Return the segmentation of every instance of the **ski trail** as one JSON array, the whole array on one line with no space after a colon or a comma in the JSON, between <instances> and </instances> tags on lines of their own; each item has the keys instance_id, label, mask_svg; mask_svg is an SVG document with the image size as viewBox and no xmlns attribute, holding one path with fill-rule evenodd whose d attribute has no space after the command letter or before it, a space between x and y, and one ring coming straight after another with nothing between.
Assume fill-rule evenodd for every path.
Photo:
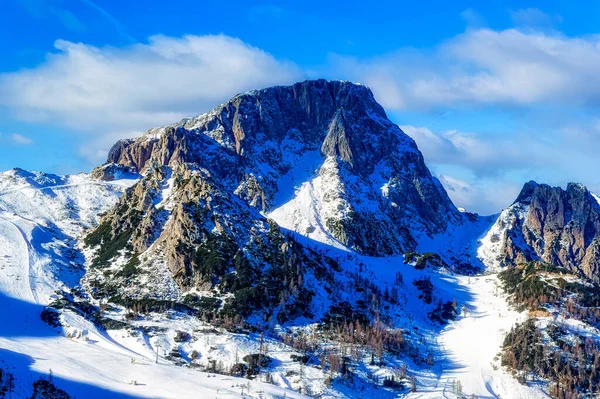
<instances>
[{"instance_id":1,"label":"ski trail","mask_svg":"<svg viewBox=\"0 0 600 399\"><path fill-rule=\"evenodd\" d=\"M33 274L31 250L31 244L26 234L21 227L14 223L10 221L9 222L19 233L23 240L25 244L27 261L27 277L29 289L33 299L36 304L40 304L40 303L35 284L32 280L36 278Z\"/></svg>"},{"instance_id":2,"label":"ski trail","mask_svg":"<svg viewBox=\"0 0 600 399\"><path fill-rule=\"evenodd\" d=\"M0 222L9 227L14 233L14 240L9 241L20 244L17 250L23 254L24 261L22 265L16 265L20 272L14 280L21 281L21 275L23 280L27 280L27 284L22 283L22 287L14 289L12 293L17 298L25 300L29 302L31 301L37 305L46 305L46 301L41 301L37 292L36 283L38 279L34 271L33 265L35 261L32 256L33 248L26 233L19 225L4 217L0 216ZM148 358L122 345L113 339L107 332L97 328L94 324L86 320L78 326L74 326L94 332L97 336L109 345L114 347L119 350L142 358ZM27 298L22 295L23 292L29 292L31 298Z\"/></svg>"},{"instance_id":3,"label":"ski trail","mask_svg":"<svg viewBox=\"0 0 600 399\"><path fill-rule=\"evenodd\" d=\"M16 240L11 241L14 243L18 243L22 244L17 246L22 249L21 253L25 256L26 266L20 267L17 264L17 268L25 270L20 270L21 273L25 272L27 274L24 276L27 280L28 291L29 291L31 298L30 298L35 304L39 304L39 299L35 291L35 289L32 283L31 253L30 248L31 245L24 231L17 225L11 221L3 217L0 217L0 223L3 223L15 232ZM23 298L21 289L17 289L18 292L11 292L17 295L17 298L27 300L28 298ZM22 274L16 274L20 277Z\"/></svg>"},{"instance_id":4,"label":"ski trail","mask_svg":"<svg viewBox=\"0 0 600 399\"><path fill-rule=\"evenodd\" d=\"M497 292L499 281L496 273L477 276L466 276L454 275L448 280L452 285L445 287L440 283L445 280L437 280L438 286L450 292L465 291L464 301L461 305L466 306L468 311L459 315L457 319L447 324L436 337L433 347L436 353L435 358L440 370L428 378L427 374L417 375L417 392L407 394L406 398L449 399L457 399L455 389L459 383L464 397L474 396L481 399L511 398L516 399L540 399L549 397L540 385L523 385L501 366L497 356L501 351L505 336L512 326L525 320L527 314L516 312L510 308L504 295Z\"/></svg>"},{"instance_id":5,"label":"ski trail","mask_svg":"<svg viewBox=\"0 0 600 399\"><path fill-rule=\"evenodd\" d=\"M460 382L464 394L468 396L472 394L482 398L548 398L547 394L537 387L523 385L504 370L496 360L496 356L501 350L505 334L514 324L523 321L526 315L510 309L504 296L494 295L495 288L498 283L497 275L483 275L475 277L458 277L457 281L462 288L470 293L469 312L449 324L440 334L440 342L444 348L449 348L447 360L455 366L444 372L442 378L446 380L442 397L455 397L448 385L453 381Z\"/></svg>"},{"instance_id":6,"label":"ski trail","mask_svg":"<svg viewBox=\"0 0 600 399\"><path fill-rule=\"evenodd\" d=\"M134 355L147 360L151 360L151 358L135 351L122 344L118 342L109 335L107 331L99 328L92 323L88 321L90 325L87 329L91 331L97 335L101 339L110 346L111 346L120 351L129 355Z\"/></svg>"}]
</instances>

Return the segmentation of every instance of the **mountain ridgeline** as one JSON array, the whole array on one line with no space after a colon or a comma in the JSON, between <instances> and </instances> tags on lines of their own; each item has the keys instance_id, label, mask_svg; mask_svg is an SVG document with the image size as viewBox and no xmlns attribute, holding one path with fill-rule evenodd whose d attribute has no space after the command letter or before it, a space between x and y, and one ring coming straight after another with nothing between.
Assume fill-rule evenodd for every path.
<instances>
[{"instance_id":1,"label":"mountain ridgeline","mask_svg":"<svg viewBox=\"0 0 600 399\"><path fill-rule=\"evenodd\" d=\"M221 293L235 293L230 310L247 314L265 307L286 304L278 317L312 316L307 304L318 292L331 294L337 262L299 243L296 233L322 245L351 249L368 256L388 256L414 251L422 240L437 237L474 221L476 217L458 211L437 179L431 175L414 141L390 121L367 87L347 82L318 80L242 93L209 112L168 126L152 129L139 138L118 141L109 152L107 163L94 171L95 177L108 180L125 171L141 174L141 178L102 219L99 227L87 235L85 243L94 250L90 263L97 273L88 273L88 283L101 294L117 298L127 288L127 297L148 295L139 289L160 276L163 282L166 272L180 293L216 289ZM599 258L598 241L600 207L594 197L583 186L572 184L565 190L528 182L514 204L501 214L489 237L495 244L495 261L504 267L532 260L544 260L597 280Z\"/></svg>"}]
</instances>

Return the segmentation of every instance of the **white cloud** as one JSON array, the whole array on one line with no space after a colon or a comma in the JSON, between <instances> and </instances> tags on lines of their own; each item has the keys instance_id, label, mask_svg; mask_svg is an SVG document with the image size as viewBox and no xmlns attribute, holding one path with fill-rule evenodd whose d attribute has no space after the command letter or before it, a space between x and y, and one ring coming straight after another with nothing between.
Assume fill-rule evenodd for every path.
<instances>
[{"instance_id":1,"label":"white cloud","mask_svg":"<svg viewBox=\"0 0 600 399\"><path fill-rule=\"evenodd\" d=\"M441 106L446 107L470 107L476 105L516 105L527 106L532 104L547 103L576 105L597 104L600 99L600 81L597 77L597 71L600 67L600 36L592 36L575 38L529 30L510 29L499 31L488 29L469 29L464 33L454 37L431 51L404 49L385 55L368 59L364 59L335 55L331 57L332 65L352 80L360 81L372 87L376 96L385 107L400 110L418 110Z\"/></svg>"},{"instance_id":2,"label":"white cloud","mask_svg":"<svg viewBox=\"0 0 600 399\"><path fill-rule=\"evenodd\" d=\"M24 120L68 127L85 136L78 155L95 165L103 161L110 145L120 138L136 136L150 127L163 125L210 110L236 93L277 84L289 84L313 74L241 41L224 35L170 37L152 36L147 43L118 48L94 46L58 40L52 53L37 67L0 75L0 104ZM600 62L600 36L570 38L554 33L521 28L498 31L478 27L485 23L474 11L468 10L462 14L469 24L466 31L430 50L404 49L382 56L364 59L332 55L331 62L317 70L335 79L346 78L368 84L382 105L391 110L417 110L466 108L505 105L531 109L541 104L556 104L561 106L598 105L600 98L600 80L596 77ZM541 178L553 184L561 184L567 179L600 185L593 175L597 163L594 150L600 142L600 122L595 126L584 123L560 129L564 121L550 130L540 130L539 124L533 135L522 132L472 133L459 130L434 131L426 127L402 126L416 140L429 166L436 170L457 205L483 213L496 211L510 203L520 188L520 183L509 183ZM524 11L513 15L525 25L542 24L534 11ZM3 142L17 144L19 140L4 135ZM28 137L22 137L21 144L26 144Z\"/></svg>"},{"instance_id":3,"label":"white cloud","mask_svg":"<svg viewBox=\"0 0 600 399\"><path fill-rule=\"evenodd\" d=\"M33 140L23 135L15 133L11 134L5 134L1 132L0 133L0 143L5 143L15 145L28 145L33 143Z\"/></svg>"},{"instance_id":4,"label":"white cloud","mask_svg":"<svg viewBox=\"0 0 600 399\"><path fill-rule=\"evenodd\" d=\"M28 145L34 142L33 141L33 140L23 135L14 133L15 134L11 134L9 138L10 140L13 144L24 145Z\"/></svg>"},{"instance_id":5,"label":"white cloud","mask_svg":"<svg viewBox=\"0 0 600 399\"><path fill-rule=\"evenodd\" d=\"M0 104L12 109L22 119L66 125L80 132L143 131L153 126L171 123L183 117L208 111L220 102L241 91L277 84L294 82L302 74L291 64L280 61L268 54L237 39L222 35L214 36L187 36L180 38L153 35L147 44L135 44L123 48L99 47L59 40L55 44L56 52L49 55L44 63L34 68L0 75Z\"/></svg>"},{"instance_id":6,"label":"white cloud","mask_svg":"<svg viewBox=\"0 0 600 399\"><path fill-rule=\"evenodd\" d=\"M111 14L105 9L101 7L96 3L90 0L80 0L81 2L89 7L98 13L106 20L115 27L118 33L129 41L134 42L137 40L128 34L122 24Z\"/></svg>"},{"instance_id":7,"label":"white cloud","mask_svg":"<svg viewBox=\"0 0 600 399\"><path fill-rule=\"evenodd\" d=\"M473 28L477 28L482 27L487 25L486 19L478 12L471 8L466 8L468 9L463 10L460 14L463 19L467 24L468 27Z\"/></svg>"},{"instance_id":8,"label":"white cloud","mask_svg":"<svg viewBox=\"0 0 600 399\"><path fill-rule=\"evenodd\" d=\"M426 163L439 178L456 205L483 214L487 214L496 212L512 203L524 182L531 180L564 187L568 182L581 182L597 193L600 182L596 172L598 163L597 156L597 149L600 144L600 120L592 120L575 126L559 128L553 131L549 130L541 134L530 135L513 132L509 134L486 134L468 133L455 130L435 132L425 127L401 126L402 130L414 139L424 156Z\"/></svg>"},{"instance_id":9,"label":"white cloud","mask_svg":"<svg viewBox=\"0 0 600 399\"><path fill-rule=\"evenodd\" d=\"M519 9L510 11L511 18L516 26L538 29L552 29L557 24L562 23L562 17L558 15L550 15L537 8L527 8L525 9Z\"/></svg>"},{"instance_id":10,"label":"white cloud","mask_svg":"<svg viewBox=\"0 0 600 399\"><path fill-rule=\"evenodd\" d=\"M456 206L464 208L469 211L478 213L485 215L496 213L510 205L516 198L522 186L513 182L501 180L488 181L484 180L471 183L449 175L439 175L438 178L445 188L448 194Z\"/></svg>"},{"instance_id":11,"label":"white cloud","mask_svg":"<svg viewBox=\"0 0 600 399\"><path fill-rule=\"evenodd\" d=\"M119 140L125 138L134 138L140 135L140 131L122 131L118 130L89 137L84 144L78 150L77 155L92 165L95 166L102 164L106 161L109 149Z\"/></svg>"},{"instance_id":12,"label":"white cloud","mask_svg":"<svg viewBox=\"0 0 600 399\"><path fill-rule=\"evenodd\" d=\"M46 18L55 19L65 27L68 29L75 31L82 31L87 29L87 26L74 14L70 11L62 7L61 1L19 0L16 2L24 7L27 12L37 19L41 19Z\"/></svg>"},{"instance_id":13,"label":"white cloud","mask_svg":"<svg viewBox=\"0 0 600 399\"><path fill-rule=\"evenodd\" d=\"M508 171L538 168L548 166L548 160L560 159L560 153L565 149L557 149L553 144L547 144L533 137L513 133L509 135L498 134L483 136L479 134L452 130L441 132L435 132L425 127L417 127L409 125L400 126L404 132L413 138L424 155L427 164L440 164L460 166L469 169L475 176L492 176L502 174ZM515 145L518 141L519 145Z\"/></svg>"},{"instance_id":14,"label":"white cloud","mask_svg":"<svg viewBox=\"0 0 600 399\"><path fill-rule=\"evenodd\" d=\"M564 136L571 144L576 146L582 150L585 151L598 148L600 144L600 118L592 118L591 120L581 121L575 124L566 126L561 129L561 131Z\"/></svg>"}]
</instances>

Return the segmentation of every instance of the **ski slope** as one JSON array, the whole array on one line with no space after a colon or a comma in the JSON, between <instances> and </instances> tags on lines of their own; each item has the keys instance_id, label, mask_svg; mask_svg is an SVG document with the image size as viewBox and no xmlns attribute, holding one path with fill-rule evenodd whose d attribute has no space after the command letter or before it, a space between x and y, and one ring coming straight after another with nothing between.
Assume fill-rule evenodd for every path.
<instances>
[{"instance_id":1,"label":"ski slope","mask_svg":"<svg viewBox=\"0 0 600 399\"><path fill-rule=\"evenodd\" d=\"M434 342L435 362L434 370L416 367L411 370L416 376L418 390L405 396L409 398L456 398L454 391L455 384L459 380L464 396L482 398L525 399L550 398L543 385L522 385L509 373L501 367L499 355L505 335L513 325L525 321L527 316L526 312L516 312L510 308L502 292L497 274L498 270L491 268L483 274L469 277L452 273L448 271L418 270L409 265L404 265L402 257L388 258L370 258L361 258L369 267L382 287L393 281L395 273L399 271L404 276L405 288L409 296L412 282L427 275L434 285L436 295L446 300L456 298L458 305L466 308L456 319L439 330L430 330L430 338ZM402 306L408 308L407 313L412 315L408 325L405 320L395 321L400 326L406 328L427 328L426 321L427 317L421 301L414 296L408 297ZM482 238L488 231L480 231ZM482 259L483 264L490 264L486 259Z\"/></svg>"},{"instance_id":2,"label":"ski slope","mask_svg":"<svg viewBox=\"0 0 600 399\"><path fill-rule=\"evenodd\" d=\"M512 326L525 320L526 315L509 309L505 297L501 295L497 275L485 275L474 277L456 276L456 282L468 292L471 300L467 302L468 309L466 313L443 329L438 339L443 354L441 379L445 397L453 397L447 395L453 381L460 381L463 393L468 396L473 395L479 398L549 398L539 387L532 387L521 384L514 378L500 367L499 355L505 335ZM434 393L431 397L438 397Z\"/></svg>"},{"instance_id":3,"label":"ski slope","mask_svg":"<svg viewBox=\"0 0 600 399\"><path fill-rule=\"evenodd\" d=\"M58 289L70 289L69 283L76 283L82 272L65 267L60 256L65 243L57 238L74 243L71 236L81 232L93 214L113 206L123 189L133 183L127 181L108 183L93 181L86 182L87 177L78 176L75 182L50 186L35 187L23 181L17 189L3 190L0 194L0 329L0 364L15 375L15 397L31 397L33 381L51 374L55 385L77 398L238 398L243 397L262 398L279 397L300 398L305 396L273 385L218 375L214 375L176 366L162 359L157 364L154 355L147 352L141 353L119 342L80 315L67 311L61 317L70 325L60 333L42 322L40 315L43 309L55 296L54 291ZM75 213L82 216L81 220L60 220L64 213Z\"/></svg>"}]
</instances>

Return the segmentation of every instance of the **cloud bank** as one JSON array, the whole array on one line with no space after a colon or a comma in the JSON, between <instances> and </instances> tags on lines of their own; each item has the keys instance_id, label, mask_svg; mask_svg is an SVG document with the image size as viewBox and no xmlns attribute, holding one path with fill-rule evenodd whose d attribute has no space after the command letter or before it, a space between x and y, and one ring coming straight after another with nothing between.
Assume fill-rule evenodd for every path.
<instances>
[{"instance_id":1,"label":"cloud bank","mask_svg":"<svg viewBox=\"0 0 600 399\"><path fill-rule=\"evenodd\" d=\"M429 51L418 51L414 49L402 49L392 53L368 59L361 59L339 55L332 55L332 63L352 78L371 86L384 106L398 110L420 110L438 107L466 107L494 105L526 106L539 103L565 103L584 105L597 104L600 100L600 81L597 77L597 70L600 65L600 36L574 38L563 36L555 32L545 33L540 31L512 29L497 31L486 28L470 29ZM522 11L514 16L519 19L536 18L535 13Z\"/></svg>"},{"instance_id":2,"label":"cloud bank","mask_svg":"<svg viewBox=\"0 0 600 399\"><path fill-rule=\"evenodd\" d=\"M299 70L289 62L277 60L267 53L234 38L218 34L218 36L187 36L180 38L153 35L146 44L136 44L121 48L106 47L102 48L59 40L55 42L56 51L48 55L44 63L34 68L0 75L0 104L10 108L20 119L64 125L83 133L100 133L111 135L115 131L142 131L154 126L171 123L187 116L202 113L241 91L277 84L292 83L300 76Z\"/></svg>"},{"instance_id":3,"label":"cloud bank","mask_svg":"<svg viewBox=\"0 0 600 399\"><path fill-rule=\"evenodd\" d=\"M109 127L121 130L144 129L207 110L238 92L271 85L291 83L307 76L308 72L293 63L277 59L264 51L228 35L175 37L153 36L145 44L135 44L120 48L95 46L59 40L55 43L56 51L48 54L45 62L34 68L0 75L0 104L10 107L21 119L45 121L62 124L84 131L90 126ZM600 100L600 80L596 77L600 64L600 37L569 38L557 34L511 29L496 31L485 28L470 29L431 50L404 49L377 57L362 59L332 54L327 64L317 69L319 75L353 80L370 86L378 99L386 109L416 111L434 109L504 105L525 107L544 103L578 105L597 105ZM532 10L515 11L515 19L542 19Z\"/></svg>"}]
</instances>

